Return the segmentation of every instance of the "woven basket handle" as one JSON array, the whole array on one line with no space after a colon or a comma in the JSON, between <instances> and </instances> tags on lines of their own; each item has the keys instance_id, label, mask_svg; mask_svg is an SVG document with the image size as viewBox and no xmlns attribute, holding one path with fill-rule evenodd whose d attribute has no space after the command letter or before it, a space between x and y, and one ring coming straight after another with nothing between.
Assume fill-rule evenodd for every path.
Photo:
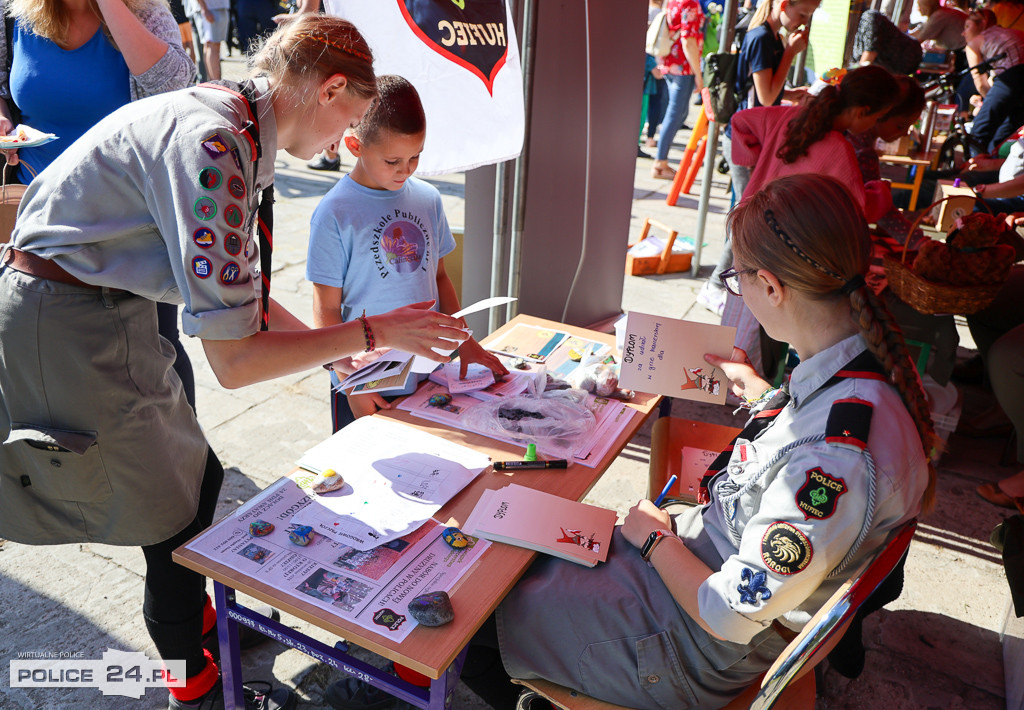
<instances>
[{"instance_id":1,"label":"woven basket handle","mask_svg":"<svg viewBox=\"0 0 1024 710\"><path fill-rule=\"evenodd\" d=\"M911 224L905 241L903 245L903 250L901 256L901 263L905 263L905 259L907 251L907 246L914 232L920 225L925 216L929 215L936 206L955 198L965 197L965 195L949 195L935 201L922 210ZM990 215L992 209L981 199L981 204ZM976 202L980 199L975 196Z\"/></svg>"}]
</instances>

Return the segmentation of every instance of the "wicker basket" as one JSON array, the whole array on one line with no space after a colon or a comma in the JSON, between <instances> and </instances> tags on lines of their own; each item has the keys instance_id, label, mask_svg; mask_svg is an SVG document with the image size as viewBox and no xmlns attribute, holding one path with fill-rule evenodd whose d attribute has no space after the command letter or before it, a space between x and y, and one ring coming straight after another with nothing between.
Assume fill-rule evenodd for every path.
<instances>
[{"instance_id":1,"label":"wicker basket","mask_svg":"<svg viewBox=\"0 0 1024 710\"><path fill-rule=\"evenodd\" d=\"M975 286L957 286L930 281L914 273L905 262L907 251L905 244L900 260L888 256L884 258L883 265L889 287L900 299L918 311L925 314L956 314L967 315L972 314L988 306L995 298L1003 283L990 284ZM907 241L917 228L924 216L930 213L934 207L951 198L947 197L933 203L921 212L910 228Z\"/></svg>"}]
</instances>

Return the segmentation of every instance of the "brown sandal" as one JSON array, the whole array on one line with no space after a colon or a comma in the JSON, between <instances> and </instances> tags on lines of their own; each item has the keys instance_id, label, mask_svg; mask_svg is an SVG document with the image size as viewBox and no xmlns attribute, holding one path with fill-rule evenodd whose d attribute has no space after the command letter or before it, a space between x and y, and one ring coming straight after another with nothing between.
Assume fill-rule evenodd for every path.
<instances>
[{"instance_id":1,"label":"brown sandal","mask_svg":"<svg viewBox=\"0 0 1024 710\"><path fill-rule=\"evenodd\" d=\"M676 175L676 171L671 168L667 167L655 166L657 167L652 167L651 174L653 179L661 179L670 180L674 179Z\"/></svg>"},{"instance_id":2,"label":"brown sandal","mask_svg":"<svg viewBox=\"0 0 1024 710\"><path fill-rule=\"evenodd\" d=\"M1024 515L1024 497L1014 497L1007 494L1000 489L997 483L985 483L980 485L976 489L977 495L988 502L994 505L1012 510L1017 510Z\"/></svg>"}]
</instances>

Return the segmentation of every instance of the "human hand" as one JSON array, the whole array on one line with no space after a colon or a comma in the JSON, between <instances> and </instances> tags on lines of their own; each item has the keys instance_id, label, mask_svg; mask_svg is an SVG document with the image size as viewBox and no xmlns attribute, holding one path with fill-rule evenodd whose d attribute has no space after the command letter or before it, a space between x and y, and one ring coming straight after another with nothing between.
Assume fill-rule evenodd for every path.
<instances>
[{"instance_id":1,"label":"human hand","mask_svg":"<svg viewBox=\"0 0 1024 710\"><path fill-rule=\"evenodd\" d=\"M794 53L799 53L805 50L808 45L808 33L805 27L802 26L790 34L787 40L787 48L791 50Z\"/></svg>"},{"instance_id":2,"label":"human hand","mask_svg":"<svg viewBox=\"0 0 1024 710\"><path fill-rule=\"evenodd\" d=\"M276 25L280 26L285 25L291 22L299 16L295 14L285 13L273 15L272 20Z\"/></svg>"},{"instance_id":3,"label":"human hand","mask_svg":"<svg viewBox=\"0 0 1024 710\"><path fill-rule=\"evenodd\" d=\"M732 392L743 399L754 400L770 388L770 384L759 376L752 366L742 350L734 347L732 359L728 360L709 353L704 355L705 361L714 367L721 369L725 375L732 383Z\"/></svg>"},{"instance_id":4,"label":"human hand","mask_svg":"<svg viewBox=\"0 0 1024 710\"><path fill-rule=\"evenodd\" d=\"M0 116L0 135L9 135L14 131L15 127L12 121L8 118L4 116ZM11 149L1 149L9 165L17 165L19 161L18 151L15 147Z\"/></svg>"},{"instance_id":5,"label":"human hand","mask_svg":"<svg viewBox=\"0 0 1024 710\"><path fill-rule=\"evenodd\" d=\"M665 529L672 530L671 516L665 511L655 506L653 502L647 499L642 499L630 509L624 520L621 530L624 537L635 547L640 548L654 530Z\"/></svg>"},{"instance_id":6,"label":"human hand","mask_svg":"<svg viewBox=\"0 0 1024 710\"><path fill-rule=\"evenodd\" d=\"M459 378L464 380L470 363L477 363L490 369L496 379L500 379L510 373L497 356L482 347L474 338L470 337L459 348L460 371Z\"/></svg>"},{"instance_id":7,"label":"human hand","mask_svg":"<svg viewBox=\"0 0 1024 710\"><path fill-rule=\"evenodd\" d=\"M215 15L213 11L207 7L202 8L202 14L205 20L210 23L215 23Z\"/></svg>"},{"instance_id":8,"label":"human hand","mask_svg":"<svg viewBox=\"0 0 1024 710\"><path fill-rule=\"evenodd\" d=\"M451 316L430 310L435 302L427 301L396 309L387 313L367 318L378 346L384 345L398 349L436 361L443 361L448 357L432 350L433 347L447 351L454 348L468 336L461 321Z\"/></svg>"},{"instance_id":9,"label":"human hand","mask_svg":"<svg viewBox=\"0 0 1024 710\"><path fill-rule=\"evenodd\" d=\"M390 409L391 405L383 396L377 393L362 393L346 395L351 410L355 418L358 418L374 414L379 410Z\"/></svg>"}]
</instances>

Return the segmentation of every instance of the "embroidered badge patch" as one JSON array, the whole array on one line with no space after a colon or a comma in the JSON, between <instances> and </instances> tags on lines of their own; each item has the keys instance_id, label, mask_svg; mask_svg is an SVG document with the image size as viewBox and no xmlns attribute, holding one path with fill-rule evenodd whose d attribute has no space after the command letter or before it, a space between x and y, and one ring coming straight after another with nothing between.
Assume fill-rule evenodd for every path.
<instances>
[{"instance_id":1,"label":"embroidered badge patch","mask_svg":"<svg viewBox=\"0 0 1024 710\"><path fill-rule=\"evenodd\" d=\"M219 133L215 133L202 141L202 147L210 156L216 159L221 157L228 152L228 147L222 138Z\"/></svg>"},{"instance_id":2,"label":"embroidered badge patch","mask_svg":"<svg viewBox=\"0 0 1024 710\"><path fill-rule=\"evenodd\" d=\"M196 202L194 206L194 214L201 220L208 221L214 218L217 212L217 205L210 197L201 197Z\"/></svg>"},{"instance_id":3,"label":"embroidered badge patch","mask_svg":"<svg viewBox=\"0 0 1024 710\"><path fill-rule=\"evenodd\" d=\"M237 206L232 204L227 206L224 211L224 218L228 225L233 228L237 228L241 226L243 219L242 210Z\"/></svg>"},{"instance_id":4,"label":"embroidered badge patch","mask_svg":"<svg viewBox=\"0 0 1024 710\"><path fill-rule=\"evenodd\" d=\"M198 228L193 235L193 242L202 249L207 249L213 246L215 242L215 236L212 230L205 228Z\"/></svg>"},{"instance_id":5,"label":"embroidered badge patch","mask_svg":"<svg viewBox=\"0 0 1024 710\"><path fill-rule=\"evenodd\" d=\"M230 232L224 236L224 246L225 250L229 255L236 256L240 254L242 250L242 240L240 236L234 232Z\"/></svg>"},{"instance_id":6,"label":"embroidered badge patch","mask_svg":"<svg viewBox=\"0 0 1024 710\"><path fill-rule=\"evenodd\" d=\"M229 285L237 281L241 272L238 264L234 262L229 262L220 270L220 280L224 285Z\"/></svg>"},{"instance_id":7,"label":"embroidered badge patch","mask_svg":"<svg viewBox=\"0 0 1024 710\"><path fill-rule=\"evenodd\" d=\"M223 179L221 172L215 168L208 167L201 170L199 174L199 182L202 188L209 190L215 190L221 186Z\"/></svg>"},{"instance_id":8,"label":"embroidered badge patch","mask_svg":"<svg viewBox=\"0 0 1024 710\"><path fill-rule=\"evenodd\" d=\"M848 489L843 479L836 478L822 471L819 466L806 471L807 481L797 492L795 500L797 505L807 520L812 518L820 520L830 518L834 513L839 499Z\"/></svg>"},{"instance_id":9,"label":"embroidered badge patch","mask_svg":"<svg viewBox=\"0 0 1024 710\"><path fill-rule=\"evenodd\" d=\"M242 199L245 194L245 184L241 177L237 176L232 176L228 178L227 188L229 193L236 199Z\"/></svg>"},{"instance_id":10,"label":"embroidered badge patch","mask_svg":"<svg viewBox=\"0 0 1024 710\"><path fill-rule=\"evenodd\" d=\"M195 256L192 261L192 271L199 279L205 279L209 277L212 272L212 264L209 259L202 256Z\"/></svg>"},{"instance_id":11,"label":"embroidered badge patch","mask_svg":"<svg viewBox=\"0 0 1024 710\"><path fill-rule=\"evenodd\" d=\"M767 568L778 574L785 575L791 575L801 571L808 565L812 558L813 554L811 543L804 533L789 523L778 521L769 526L762 538L761 551L762 560Z\"/></svg>"},{"instance_id":12,"label":"embroidered badge patch","mask_svg":"<svg viewBox=\"0 0 1024 710\"><path fill-rule=\"evenodd\" d=\"M242 164L238 148L234 147L230 149L230 154L234 163L235 167L240 171L242 170Z\"/></svg>"},{"instance_id":13,"label":"embroidered badge patch","mask_svg":"<svg viewBox=\"0 0 1024 710\"><path fill-rule=\"evenodd\" d=\"M772 594L770 590L766 585L767 574L763 571L754 571L749 568L744 568L741 572L741 584L737 586L740 596L740 602L750 604L757 604L761 601L766 601L771 598Z\"/></svg>"}]
</instances>

